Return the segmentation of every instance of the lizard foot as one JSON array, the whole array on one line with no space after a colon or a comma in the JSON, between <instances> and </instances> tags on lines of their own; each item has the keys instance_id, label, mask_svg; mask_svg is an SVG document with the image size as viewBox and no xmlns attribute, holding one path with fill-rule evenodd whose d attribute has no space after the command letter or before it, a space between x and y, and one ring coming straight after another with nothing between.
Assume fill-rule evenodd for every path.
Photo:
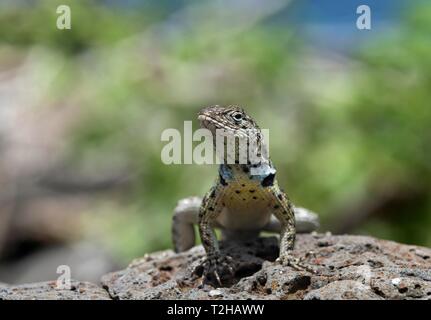
<instances>
[{"instance_id":1,"label":"lizard foot","mask_svg":"<svg viewBox=\"0 0 431 320\"><path fill-rule=\"evenodd\" d=\"M235 273L232 264L233 260L230 256L218 254L219 255L213 255L208 257L204 260L202 264L195 269L194 273L203 275L203 281L209 280L211 283L214 277L220 287L224 284L222 280L226 280L226 269L232 279Z\"/></svg>"},{"instance_id":2,"label":"lizard foot","mask_svg":"<svg viewBox=\"0 0 431 320\"><path fill-rule=\"evenodd\" d=\"M276 259L276 262L278 262L284 266L289 266L299 271L307 271L311 273L315 274L316 272L312 267L305 265L301 259L295 257L290 254L285 254Z\"/></svg>"}]
</instances>

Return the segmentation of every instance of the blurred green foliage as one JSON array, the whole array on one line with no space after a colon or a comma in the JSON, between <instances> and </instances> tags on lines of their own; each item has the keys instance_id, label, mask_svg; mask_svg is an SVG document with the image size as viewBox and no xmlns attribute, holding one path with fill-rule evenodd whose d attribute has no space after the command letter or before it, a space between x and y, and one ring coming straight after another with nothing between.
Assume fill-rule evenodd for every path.
<instances>
[{"instance_id":1,"label":"blurred green foliage","mask_svg":"<svg viewBox=\"0 0 431 320\"><path fill-rule=\"evenodd\" d=\"M55 50L70 54L78 53L91 47L110 44L127 36L132 32L149 24L157 17L157 11L152 15L142 15L132 11L125 11L118 15L116 11L100 4L96 1L74 0L44 0L32 5L25 5L12 2L8 5L3 4L0 22L0 39L4 42L19 47L26 47L34 45L47 46ZM58 15L55 10L61 5L68 5L73 10L72 28L67 30L67 37L55 27Z\"/></svg>"},{"instance_id":2,"label":"blurred green foliage","mask_svg":"<svg viewBox=\"0 0 431 320\"><path fill-rule=\"evenodd\" d=\"M234 28L197 16L183 24L179 13L176 25L162 13L117 10L85 1L69 1L72 8L72 31L60 31L55 28L55 9L57 1L48 1L35 7L11 8L0 13L0 41L21 51L40 45L57 58L58 67L61 71L51 89L53 97L59 103L72 103L81 109L81 118L70 139L70 162L95 168L129 171L132 183L128 189L115 197L101 198L99 208L88 213L88 235L102 239L126 260L146 252L170 247L170 228L172 209L180 198L192 195L203 195L215 177L216 166L179 165L167 166L160 161L160 152L164 145L159 138L165 128L183 129L183 120L195 120L197 112L202 106L227 103L245 105L262 127L270 129L270 151L279 172L279 180L295 203L312 209L321 214L325 229L336 228L344 213L371 201L379 201L379 195L394 191L395 199L412 190L421 196L399 206L389 205L355 226L355 231L405 242L431 246L430 124L431 120L431 6L420 8L406 18L398 35L369 44L353 57L341 61L309 49L285 29L259 22ZM16 28L5 28L13 22Z\"/></svg>"}]
</instances>

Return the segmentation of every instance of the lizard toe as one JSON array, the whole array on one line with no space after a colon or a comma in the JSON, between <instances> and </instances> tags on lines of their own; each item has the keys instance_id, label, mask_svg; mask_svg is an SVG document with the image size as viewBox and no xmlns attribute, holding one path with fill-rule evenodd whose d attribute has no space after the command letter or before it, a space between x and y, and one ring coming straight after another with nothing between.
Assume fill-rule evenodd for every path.
<instances>
[{"instance_id":1,"label":"lizard toe","mask_svg":"<svg viewBox=\"0 0 431 320\"><path fill-rule=\"evenodd\" d=\"M317 272L311 267L305 264L302 260L302 259L297 258L289 254L288 254L278 257L276 261L277 262L278 262L284 266L288 266L294 268L295 270L302 271L307 271L313 274Z\"/></svg>"},{"instance_id":2,"label":"lizard toe","mask_svg":"<svg viewBox=\"0 0 431 320\"><path fill-rule=\"evenodd\" d=\"M206 258L198 268L200 268L202 276L206 281L211 282L216 282L218 286L222 286L228 283L233 279L235 275L235 271L232 265L233 260L231 257L224 255L218 256L213 256Z\"/></svg>"}]
</instances>

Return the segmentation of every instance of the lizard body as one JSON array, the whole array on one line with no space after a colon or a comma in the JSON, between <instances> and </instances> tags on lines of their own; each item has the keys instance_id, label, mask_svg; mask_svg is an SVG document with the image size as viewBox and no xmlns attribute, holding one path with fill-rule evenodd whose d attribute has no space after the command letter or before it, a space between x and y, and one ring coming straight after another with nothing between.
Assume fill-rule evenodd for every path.
<instances>
[{"instance_id":1,"label":"lizard body","mask_svg":"<svg viewBox=\"0 0 431 320\"><path fill-rule=\"evenodd\" d=\"M298 261L291 256L297 230L303 232L311 232L319 226L317 215L302 208L294 207L285 193L280 189L276 177L276 171L269 157L265 156L263 151L265 147L259 127L251 117L247 115L243 109L237 106L222 107L218 106L212 106L201 110L198 117L203 128L209 129L215 138L217 129L223 129L230 135L237 137L244 137L249 141L252 133L257 142L256 152L259 156L259 162L251 162L249 156L245 163L239 161L238 146L239 142L235 139L235 162L228 162L226 155L221 155L225 161L220 164L217 178L215 183L202 200L195 197L180 201L175 211L173 225L173 239L176 252L187 250L194 245L195 240L193 224L198 224L200 237L208 257L203 264L205 277L213 273L221 285L220 273L225 269L231 270L231 258L221 254L213 228L220 228L222 232L222 238L226 240L241 240L258 236L261 231L280 232L280 248L279 261L284 264L299 267ZM252 143L247 143L248 147L252 147Z\"/></svg>"}]
</instances>

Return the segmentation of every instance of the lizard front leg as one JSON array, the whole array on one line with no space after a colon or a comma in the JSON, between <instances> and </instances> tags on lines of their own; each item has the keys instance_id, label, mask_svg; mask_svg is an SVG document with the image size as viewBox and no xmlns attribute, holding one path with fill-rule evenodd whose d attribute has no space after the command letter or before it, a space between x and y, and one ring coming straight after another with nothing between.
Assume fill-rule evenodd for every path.
<instances>
[{"instance_id":1,"label":"lizard front leg","mask_svg":"<svg viewBox=\"0 0 431 320\"><path fill-rule=\"evenodd\" d=\"M213 187L204 197L199 211L198 222L200 237L207 256L204 262L202 263L204 279L210 279L212 275L214 275L219 285L222 286L221 276L224 272L227 269L233 277L234 272L231 266L232 258L220 252L218 241L212 226L215 222L215 220L223 208L221 201L221 197L222 193L221 188Z\"/></svg>"},{"instance_id":2,"label":"lizard front leg","mask_svg":"<svg viewBox=\"0 0 431 320\"><path fill-rule=\"evenodd\" d=\"M286 266L290 266L298 270L306 270L311 272L315 272L312 268L302 265L301 261L292 255L292 251L294 247L296 232L294 210L293 206L285 193L275 184L270 188L270 192L273 199L273 213L280 222L281 227L280 234L280 252L277 261Z\"/></svg>"}]
</instances>

